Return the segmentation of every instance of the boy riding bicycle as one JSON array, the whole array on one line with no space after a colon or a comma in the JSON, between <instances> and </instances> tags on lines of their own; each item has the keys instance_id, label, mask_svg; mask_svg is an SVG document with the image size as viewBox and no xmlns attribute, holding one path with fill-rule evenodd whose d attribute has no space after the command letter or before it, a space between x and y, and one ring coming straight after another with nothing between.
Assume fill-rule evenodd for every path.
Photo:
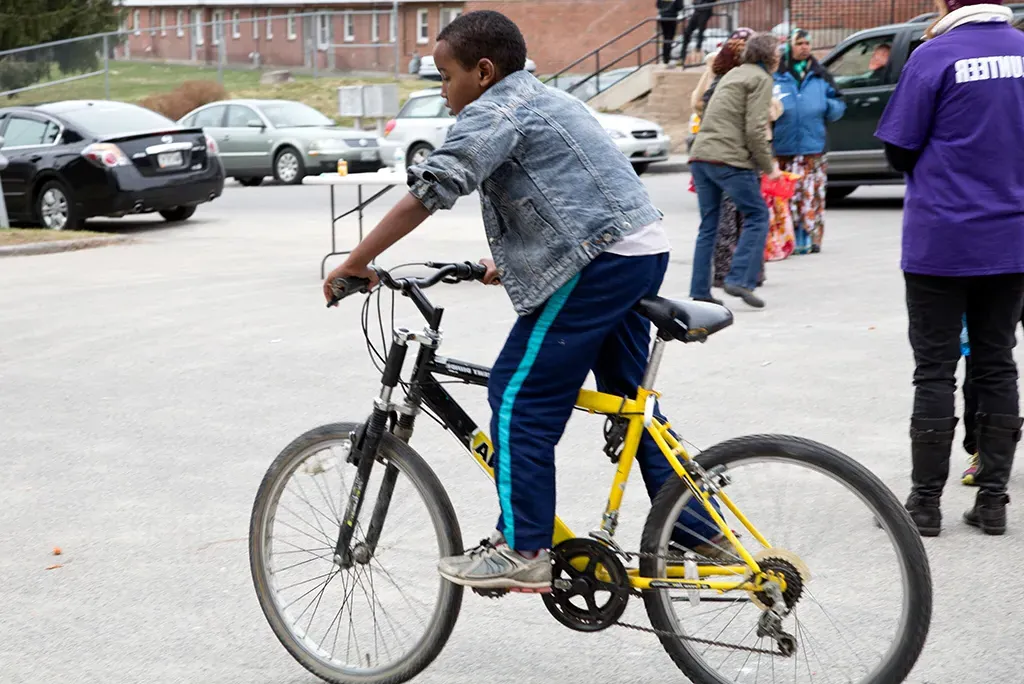
<instances>
[{"instance_id":1,"label":"boy riding bicycle","mask_svg":"<svg viewBox=\"0 0 1024 684\"><path fill-rule=\"evenodd\" d=\"M524 70L527 46L516 24L495 11L476 11L458 17L440 32L433 57L442 77L442 96L457 119L444 142L425 162L408 170L410 190L324 283L325 296L331 301L330 281L344 277L377 278L367 265L439 209L450 209L458 198L478 191L493 261L487 261L486 284L502 283L519 315L490 375L491 434L496 447L495 466L501 513L493 540L461 556L440 560L439 571L446 579L464 586L541 591L551 588L550 548L555 514L554 452L588 373L593 370L599 391L631 397L641 382L649 351L650 323L632 308L640 299L657 294L666 271L670 246L657 211L629 162L580 100L545 86ZM718 531L695 500L676 533L677 542L709 556L724 551ZM645 433L637 457L651 498L674 472L650 436Z\"/></svg>"}]
</instances>

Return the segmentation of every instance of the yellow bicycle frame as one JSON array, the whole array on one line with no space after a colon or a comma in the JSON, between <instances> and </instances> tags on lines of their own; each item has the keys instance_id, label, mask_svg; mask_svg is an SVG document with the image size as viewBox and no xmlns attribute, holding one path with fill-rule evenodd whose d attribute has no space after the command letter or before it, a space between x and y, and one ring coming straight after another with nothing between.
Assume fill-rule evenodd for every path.
<instances>
[{"instance_id":1,"label":"yellow bicycle frame","mask_svg":"<svg viewBox=\"0 0 1024 684\"><path fill-rule=\"evenodd\" d=\"M757 592L767 578L755 560L711 503L711 494L698 486L683 464L692 458L671 432L669 423L662 423L652 416L645 418L645 408L649 411L660 394L640 388L635 400L589 390L581 390L575 407L590 413L622 417L629 420L624 442L600 528L612 535L624 493L644 429L650 434L674 470L701 503L708 514L735 549L743 565L697 565L697 578L686 578L683 566L667 566L665 578L641 577L636 569L629 569L630 583L635 589L680 588L712 590L720 593L739 590ZM479 430L473 436L471 452L477 462L493 480L494 472L486 457L494 452L493 446L486 434ZM720 490L714 494L736 517L753 538L766 548L771 546L725 492ZM554 523L553 546L577 536L556 516ZM785 590L784 579L773 574L773 579L782 583L781 590ZM706 579L726 576L732 579Z\"/></svg>"}]
</instances>

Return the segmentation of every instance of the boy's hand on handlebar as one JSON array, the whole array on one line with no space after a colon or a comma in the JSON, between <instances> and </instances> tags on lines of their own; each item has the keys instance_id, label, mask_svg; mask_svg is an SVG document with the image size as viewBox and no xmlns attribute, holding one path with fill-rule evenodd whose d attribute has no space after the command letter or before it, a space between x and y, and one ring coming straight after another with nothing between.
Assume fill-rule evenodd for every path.
<instances>
[{"instance_id":1,"label":"boy's hand on handlebar","mask_svg":"<svg viewBox=\"0 0 1024 684\"><path fill-rule=\"evenodd\" d=\"M379 279L376 273L365 265L355 265L351 264L346 261L331 271L327 276L323 284L323 292L326 300L329 304L336 299L331 287L331 283L339 279L354 277L368 280L370 289L377 286Z\"/></svg>"},{"instance_id":2,"label":"boy's hand on handlebar","mask_svg":"<svg viewBox=\"0 0 1024 684\"><path fill-rule=\"evenodd\" d=\"M497 267L492 259L485 258L479 261L480 264L486 267L486 271L481 281L486 285L500 285L500 278Z\"/></svg>"}]
</instances>

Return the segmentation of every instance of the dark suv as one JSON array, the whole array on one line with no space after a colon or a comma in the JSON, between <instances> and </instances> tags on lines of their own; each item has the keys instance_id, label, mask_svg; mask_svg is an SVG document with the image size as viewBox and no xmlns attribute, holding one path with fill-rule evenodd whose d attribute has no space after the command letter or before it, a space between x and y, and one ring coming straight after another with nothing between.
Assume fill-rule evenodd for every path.
<instances>
[{"instance_id":1,"label":"dark suv","mask_svg":"<svg viewBox=\"0 0 1024 684\"><path fill-rule=\"evenodd\" d=\"M828 201L840 201L862 185L903 184L903 176L891 169L886 160L882 143L874 137L877 126L910 53L923 43L923 34L936 14L925 14L903 24L878 27L856 33L841 43L822 61L844 93L847 104L846 114L841 120L829 125L828 180ZM873 56L888 45L890 57L884 67L872 70L870 66ZM1024 19L1024 3L1010 5L1018 22Z\"/></svg>"}]
</instances>

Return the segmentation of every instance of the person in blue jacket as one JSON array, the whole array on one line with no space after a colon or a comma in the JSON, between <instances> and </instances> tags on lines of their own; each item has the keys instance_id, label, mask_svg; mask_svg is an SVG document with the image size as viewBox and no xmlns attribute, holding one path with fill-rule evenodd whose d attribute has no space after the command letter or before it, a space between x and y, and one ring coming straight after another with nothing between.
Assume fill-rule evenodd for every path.
<instances>
[{"instance_id":1,"label":"person in blue jacket","mask_svg":"<svg viewBox=\"0 0 1024 684\"><path fill-rule=\"evenodd\" d=\"M813 55L809 32L797 28L782 49L783 53L775 78L775 98L782 103L784 110L774 127L774 149L781 169L802 176L798 182L791 206L796 236L795 254L820 253L824 229L824 215L826 200L827 170L825 156L827 123L839 120L845 112L846 106L840 90L831 76Z\"/></svg>"}]
</instances>

